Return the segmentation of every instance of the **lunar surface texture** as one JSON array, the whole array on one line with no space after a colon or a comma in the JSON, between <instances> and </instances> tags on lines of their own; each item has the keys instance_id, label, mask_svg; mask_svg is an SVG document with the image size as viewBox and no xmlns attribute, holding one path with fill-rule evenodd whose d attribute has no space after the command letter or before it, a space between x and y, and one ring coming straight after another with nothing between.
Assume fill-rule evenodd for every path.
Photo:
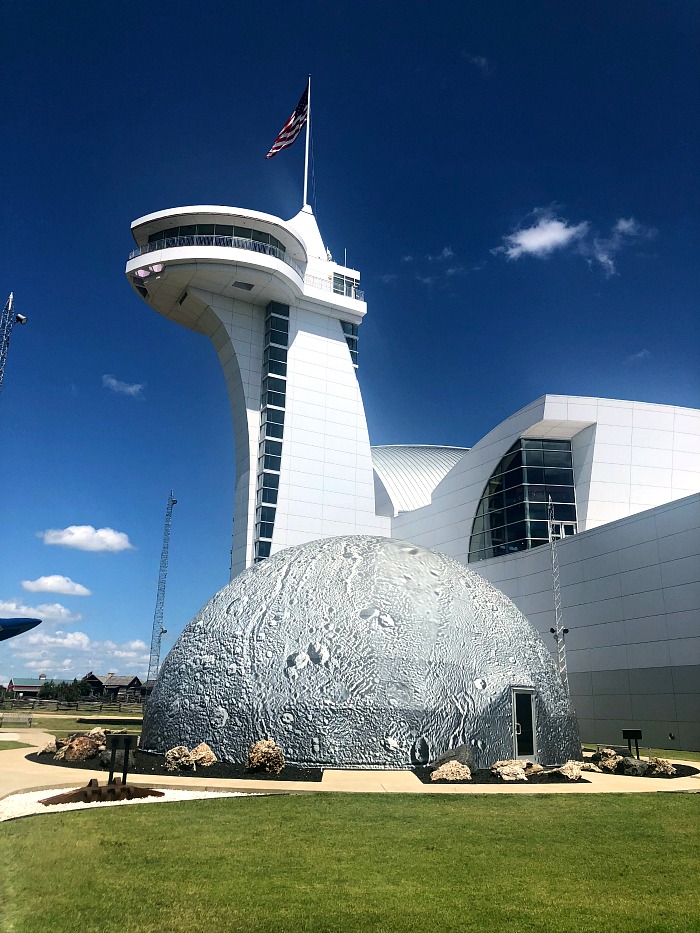
<instances>
[{"instance_id":1,"label":"lunar surface texture","mask_svg":"<svg viewBox=\"0 0 700 933\"><path fill-rule=\"evenodd\" d=\"M145 713L141 747L161 753L176 745L209 744L219 759L244 763L249 745L262 738L274 738L289 762L312 767L405 768L428 763L452 747L469 746L475 767L488 767L496 760L514 757L513 687L534 690L536 756L543 765L581 756L576 720L548 649L522 613L490 583L451 558L402 541L372 536L348 536L321 540L286 549L243 573L216 594L187 626L164 662Z\"/></svg>"}]
</instances>

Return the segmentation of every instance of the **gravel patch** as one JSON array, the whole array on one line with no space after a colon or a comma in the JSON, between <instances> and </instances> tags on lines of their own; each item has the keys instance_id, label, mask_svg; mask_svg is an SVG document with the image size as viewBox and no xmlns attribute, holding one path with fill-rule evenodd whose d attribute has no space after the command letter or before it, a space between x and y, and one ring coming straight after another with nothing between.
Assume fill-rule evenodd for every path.
<instances>
[{"instance_id":1,"label":"gravel patch","mask_svg":"<svg viewBox=\"0 0 700 933\"><path fill-rule=\"evenodd\" d=\"M37 814L61 813L73 810L167 802L226 797L257 796L262 795L238 792L226 792L186 790L175 790L159 788L163 793L163 797L151 797L128 800L69 804L43 805L38 801L66 791L68 788L46 789L37 791L15 794L0 800L0 822Z\"/></svg>"}]
</instances>

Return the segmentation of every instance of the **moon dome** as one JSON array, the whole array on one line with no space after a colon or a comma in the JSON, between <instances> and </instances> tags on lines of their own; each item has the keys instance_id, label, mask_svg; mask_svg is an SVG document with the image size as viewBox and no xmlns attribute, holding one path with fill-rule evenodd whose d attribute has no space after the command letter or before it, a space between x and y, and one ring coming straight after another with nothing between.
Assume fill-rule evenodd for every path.
<instances>
[{"instance_id":1,"label":"moon dome","mask_svg":"<svg viewBox=\"0 0 700 933\"><path fill-rule=\"evenodd\" d=\"M533 756L546 765L581 755L575 717L549 651L523 614L496 588L474 572L449 557L406 542L374 536L347 536L320 540L288 548L232 579L188 624L165 660L145 712L141 748L161 753L174 746L207 742L222 761L245 762L249 745L262 738L274 738L289 762L311 767L405 768L429 762L451 748L468 745L476 767L487 767L496 760L515 757L517 732L514 693L532 696Z\"/></svg>"}]
</instances>

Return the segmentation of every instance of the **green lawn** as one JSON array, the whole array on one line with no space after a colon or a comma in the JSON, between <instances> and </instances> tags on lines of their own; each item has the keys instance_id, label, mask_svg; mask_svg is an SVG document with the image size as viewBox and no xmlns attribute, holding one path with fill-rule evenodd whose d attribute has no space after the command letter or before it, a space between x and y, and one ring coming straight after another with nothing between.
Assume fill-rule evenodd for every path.
<instances>
[{"instance_id":1,"label":"green lawn","mask_svg":"<svg viewBox=\"0 0 700 933\"><path fill-rule=\"evenodd\" d=\"M461 933L586 931L664 933L700 930L700 889L696 881L700 854L700 796L681 794L486 796L335 795L323 794L200 801L35 817L4 824L0 837L0 890L6 891L5 929L20 933L121 930L125 933L196 933L200 931L457 931Z\"/></svg>"},{"instance_id":2,"label":"green lawn","mask_svg":"<svg viewBox=\"0 0 700 933\"><path fill-rule=\"evenodd\" d=\"M2 740L0 733L0 751L19 748L28 748L32 746L19 742L16 741Z\"/></svg>"}]
</instances>

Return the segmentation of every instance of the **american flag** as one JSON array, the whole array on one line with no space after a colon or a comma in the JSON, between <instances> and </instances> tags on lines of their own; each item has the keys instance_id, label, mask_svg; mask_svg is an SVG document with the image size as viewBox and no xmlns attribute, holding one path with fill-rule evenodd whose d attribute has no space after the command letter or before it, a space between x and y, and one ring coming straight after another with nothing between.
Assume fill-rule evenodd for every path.
<instances>
[{"instance_id":1,"label":"american flag","mask_svg":"<svg viewBox=\"0 0 700 933\"><path fill-rule=\"evenodd\" d=\"M266 157L268 159L272 157L282 150L292 145L298 136L308 117L308 85L302 95L296 108L278 135Z\"/></svg>"}]
</instances>

